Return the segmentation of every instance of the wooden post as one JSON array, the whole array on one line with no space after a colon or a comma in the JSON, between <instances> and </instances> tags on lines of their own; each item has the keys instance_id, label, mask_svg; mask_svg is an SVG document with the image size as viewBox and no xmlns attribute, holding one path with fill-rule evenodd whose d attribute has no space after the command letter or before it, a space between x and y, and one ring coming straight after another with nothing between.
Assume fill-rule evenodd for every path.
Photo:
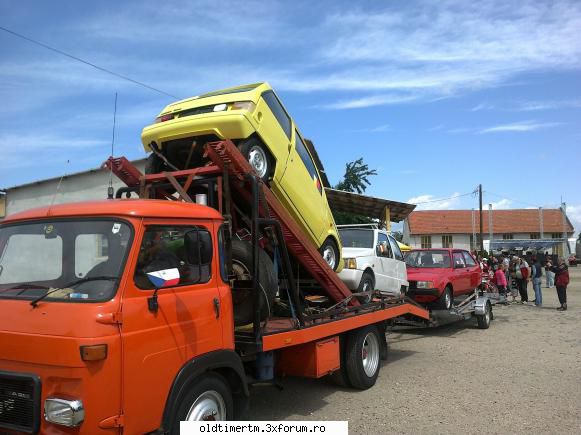
<instances>
[{"instance_id":1,"label":"wooden post","mask_svg":"<svg viewBox=\"0 0 581 435\"><path fill-rule=\"evenodd\" d=\"M390 209L389 207L385 207L384 211L385 225L386 230L388 233L391 232L391 216Z\"/></svg>"}]
</instances>

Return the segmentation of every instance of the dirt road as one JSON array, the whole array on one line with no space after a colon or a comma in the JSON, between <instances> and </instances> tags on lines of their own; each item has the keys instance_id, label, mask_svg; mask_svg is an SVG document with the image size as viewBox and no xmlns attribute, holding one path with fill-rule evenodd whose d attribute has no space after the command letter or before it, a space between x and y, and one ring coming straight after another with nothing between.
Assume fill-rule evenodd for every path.
<instances>
[{"instance_id":1,"label":"dirt road","mask_svg":"<svg viewBox=\"0 0 581 435\"><path fill-rule=\"evenodd\" d=\"M558 303L555 289L543 288L544 306L524 305L496 306L494 312L495 318L489 330L478 330L471 321L446 326L435 330L389 333L390 353L389 360L383 364L377 383L372 389L362 392L338 388L321 380L285 379L283 394L271 387L252 390L250 420L349 420L350 434L421 433L492 433L499 434L522 433L581 433L581 267L571 268L572 282L568 289L569 311L557 312ZM533 290L529 285L529 299L533 299Z\"/></svg>"}]
</instances>

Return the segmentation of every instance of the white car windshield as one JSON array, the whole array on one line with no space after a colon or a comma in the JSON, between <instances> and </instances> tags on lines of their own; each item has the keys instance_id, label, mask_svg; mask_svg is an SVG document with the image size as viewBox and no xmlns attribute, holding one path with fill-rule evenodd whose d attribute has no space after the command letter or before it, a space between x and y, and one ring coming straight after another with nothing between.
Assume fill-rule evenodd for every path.
<instances>
[{"instance_id":1,"label":"white car windshield","mask_svg":"<svg viewBox=\"0 0 581 435\"><path fill-rule=\"evenodd\" d=\"M374 231L366 229L340 229L339 231L342 242L343 248L373 248L374 235Z\"/></svg>"}]
</instances>

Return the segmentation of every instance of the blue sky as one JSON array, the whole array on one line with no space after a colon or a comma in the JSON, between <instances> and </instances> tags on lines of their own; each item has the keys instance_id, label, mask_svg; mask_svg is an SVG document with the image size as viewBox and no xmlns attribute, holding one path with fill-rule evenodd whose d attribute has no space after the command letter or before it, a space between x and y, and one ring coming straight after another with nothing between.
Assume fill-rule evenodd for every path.
<instances>
[{"instance_id":1,"label":"blue sky","mask_svg":"<svg viewBox=\"0 0 581 435\"><path fill-rule=\"evenodd\" d=\"M479 182L484 186L486 202L497 208L556 207L562 197L576 226L581 228L580 158L581 154L581 1L357 1L261 1L85 2L65 1L37 2L0 0L0 25L181 98L229 86L269 80L306 137L314 140L332 182L338 182L346 162L362 157L378 173L367 193L401 201L422 202L471 192ZM0 151L0 188L98 166L110 154L114 93L119 92L116 152L132 158L143 157L139 133L172 98L119 79L0 31ZM473 208L478 203L471 195L420 205L424 208Z\"/></svg>"}]
</instances>

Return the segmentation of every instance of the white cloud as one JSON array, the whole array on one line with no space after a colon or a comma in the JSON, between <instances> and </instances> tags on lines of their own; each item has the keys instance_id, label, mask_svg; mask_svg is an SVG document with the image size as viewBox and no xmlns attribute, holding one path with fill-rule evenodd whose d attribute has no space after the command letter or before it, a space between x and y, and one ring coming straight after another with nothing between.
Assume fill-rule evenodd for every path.
<instances>
[{"instance_id":1,"label":"white cloud","mask_svg":"<svg viewBox=\"0 0 581 435\"><path fill-rule=\"evenodd\" d=\"M565 100L563 101L533 101L522 103L517 107L516 111L540 111L547 110L566 109L570 109L581 108L581 100Z\"/></svg>"},{"instance_id":2,"label":"white cloud","mask_svg":"<svg viewBox=\"0 0 581 435\"><path fill-rule=\"evenodd\" d=\"M579 234L581 230L581 203L576 205L567 205L566 212L567 215L572 224L575 229L575 234Z\"/></svg>"},{"instance_id":3,"label":"white cloud","mask_svg":"<svg viewBox=\"0 0 581 435\"><path fill-rule=\"evenodd\" d=\"M460 201L459 199L462 194L455 192L447 198L438 198L433 195L429 194L425 194L414 197L408 199L407 202L413 204L417 204L416 210L443 210L454 209L459 205Z\"/></svg>"},{"instance_id":4,"label":"white cloud","mask_svg":"<svg viewBox=\"0 0 581 435\"><path fill-rule=\"evenodd\" d=\"M561 123L555 122L545 122L545 123L533 121L522 121L513 123L494 126L485 128L478 131L478 133L483 134L503 132L525 132L534 131L540 129L554 127L562 124Z\"/></svg>"},{"instance_id":5,"label":"white cloud","mask_svg":"<svg viewBox=\"0 0 581 435\"><path fill-rule=\"evenodd\" d=\"M489 103L479 103L479 104L471 108L470 111L473 112L481 111L486 110L490 110L494 109L495 106Z\"/></svg>"},{"instance_id":6,"label":"white cloud","mask_svg":"<svg viewBox=\"0 0 581 435\"><path fill-rule=\"evenodd\" d=\"M512 204L512 200L505 198L503 198L498 201L490 203L492 205L492 209L494 210L505 209L509 209Z\"/></svg>"},{"instance_id":7,"label":"white cloud","mask_svg":"<svg viewBox=\"0 0 581 435\"><path fill-rule=\"evenodd\" d=\"M399 104L413 101L417 97L409 96L391 95L377 95L353 99L340 101L333 103L320 106L319 107L330 109L350 109L395 104Z\"/></svg>"}]
</instances>

